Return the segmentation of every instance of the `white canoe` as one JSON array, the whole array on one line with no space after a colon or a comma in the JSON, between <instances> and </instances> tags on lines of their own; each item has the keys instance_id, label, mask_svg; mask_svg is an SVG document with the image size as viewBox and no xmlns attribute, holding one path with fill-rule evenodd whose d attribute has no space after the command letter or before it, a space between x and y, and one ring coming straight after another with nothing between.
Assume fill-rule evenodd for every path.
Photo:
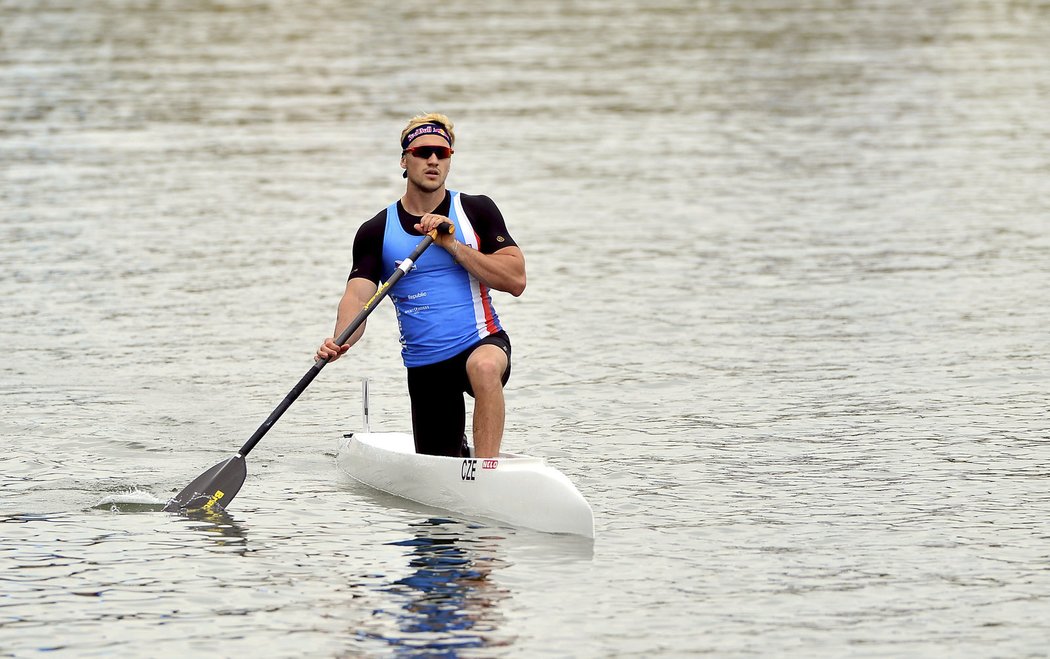
<instances>
[{"instance_id":1,"label":"white canoe","mask_svg":"<svg viewBox=\"0 0 1050 659\"><path fill-rule=\"evenodd\" d=\"M457 458L415 454L412 436L406 433L355 433L341 438L337 460L339 467L352 478L373 488L423 504L447 510L470 517L482 517L507 524L541 531L594 537L593 513L587 501L565 475L539 458L502 452L498 458Z\"/></svg>"}]
</instances>

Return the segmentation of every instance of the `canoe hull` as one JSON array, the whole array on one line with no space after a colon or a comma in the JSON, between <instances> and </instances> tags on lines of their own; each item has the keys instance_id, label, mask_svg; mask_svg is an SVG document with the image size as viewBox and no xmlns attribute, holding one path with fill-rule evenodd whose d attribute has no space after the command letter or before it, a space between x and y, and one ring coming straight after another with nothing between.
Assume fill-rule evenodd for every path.
<instances>
[{"instance_id":1,"label":"canoe hull","mask_svg":"<svg viewBox=\"0 0 1050 659\"><path fill-rule=\"evenodd\" d=\"M473 517L482 517L507 524L541 531L594 537L593 514L589 504L566 476L539 458L513 454L501 454L498 459L444 457L415 454L411 435L403 433L356 433L341 439L337 458L340 469L356 480L376 489L420 503Z\"/></svg>"}]
</instances>

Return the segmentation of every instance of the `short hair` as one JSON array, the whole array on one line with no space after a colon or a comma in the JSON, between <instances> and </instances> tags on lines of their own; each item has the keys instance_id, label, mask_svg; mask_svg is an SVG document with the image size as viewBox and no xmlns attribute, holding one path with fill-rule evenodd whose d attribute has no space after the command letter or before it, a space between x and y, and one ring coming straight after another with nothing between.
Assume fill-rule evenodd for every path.
<instances>
[{"instance_id":1,"label":"short hair","mask_svg":"<svg viewBox=\"0 0 1050 659\"><path fill-rule=\"evenodd\" d=\"M401 143L409 133L420 125L431 124L437 124L443 127L449 136L450 145L454 146L455 137L453 129L453 123L446 115L438 113L425 113L413 117L401 133L400 139Z\"/></svg>"}]
</instances>

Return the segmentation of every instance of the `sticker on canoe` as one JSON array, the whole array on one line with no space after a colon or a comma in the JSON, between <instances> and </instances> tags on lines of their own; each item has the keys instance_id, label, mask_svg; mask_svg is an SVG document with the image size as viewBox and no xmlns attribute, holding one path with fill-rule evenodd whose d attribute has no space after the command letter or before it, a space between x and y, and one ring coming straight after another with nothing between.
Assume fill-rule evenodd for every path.
<instances>
[{"instance_id":1,"label":"sticker on canoe","mask_svg":"<svg viewBox=\"0 0 1050 659\"><path fill-rule=\"evenodd\" d=\"M472 481L476 480L475 474L477 462L477 459L464 459L461 469L461 479L464 481Z\"/></svg>"},{"instance_id":2,"label":"sticker on canoe","mask_svg":"<svg viewBox=\"0 0 1050 659\"><path fill-rule=\"evenodd\" d=\"M498 468L498 459L485 459L482 464L482 468L485 470L490 470Z\"/></svg>"}]
</instances>

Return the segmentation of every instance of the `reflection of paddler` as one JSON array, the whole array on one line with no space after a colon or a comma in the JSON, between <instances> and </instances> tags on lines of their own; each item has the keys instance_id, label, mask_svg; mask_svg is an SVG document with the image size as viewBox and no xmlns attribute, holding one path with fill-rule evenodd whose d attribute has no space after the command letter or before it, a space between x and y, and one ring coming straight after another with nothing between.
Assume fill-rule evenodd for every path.
<instances>
[{"instance_id":1,"label":"reflection of paddler","mask_svg":"<svg viewBox=\"0 0 1050 659\"><path fill-rule=\"evenodd\" d=\"M454 533L455 522L441 519L430 519L413 528L415 537L389 544L411 548L409 565L415 570L412 574L396 581L387 590L410 598L402 608L404 612L397 615L401 632L412 634L423 633L449 634L451 638L440 638L421 646L415 641L413 648L486 647L493 642L480 633L495 631L500 616L497 602L510 596L506 590L495 585L489 578L493 570L503 564L495 555L495 544L481 545L475 540L464 540ZM396 644L395 639L386 639Z\"/></svg>"}]
</instances>

